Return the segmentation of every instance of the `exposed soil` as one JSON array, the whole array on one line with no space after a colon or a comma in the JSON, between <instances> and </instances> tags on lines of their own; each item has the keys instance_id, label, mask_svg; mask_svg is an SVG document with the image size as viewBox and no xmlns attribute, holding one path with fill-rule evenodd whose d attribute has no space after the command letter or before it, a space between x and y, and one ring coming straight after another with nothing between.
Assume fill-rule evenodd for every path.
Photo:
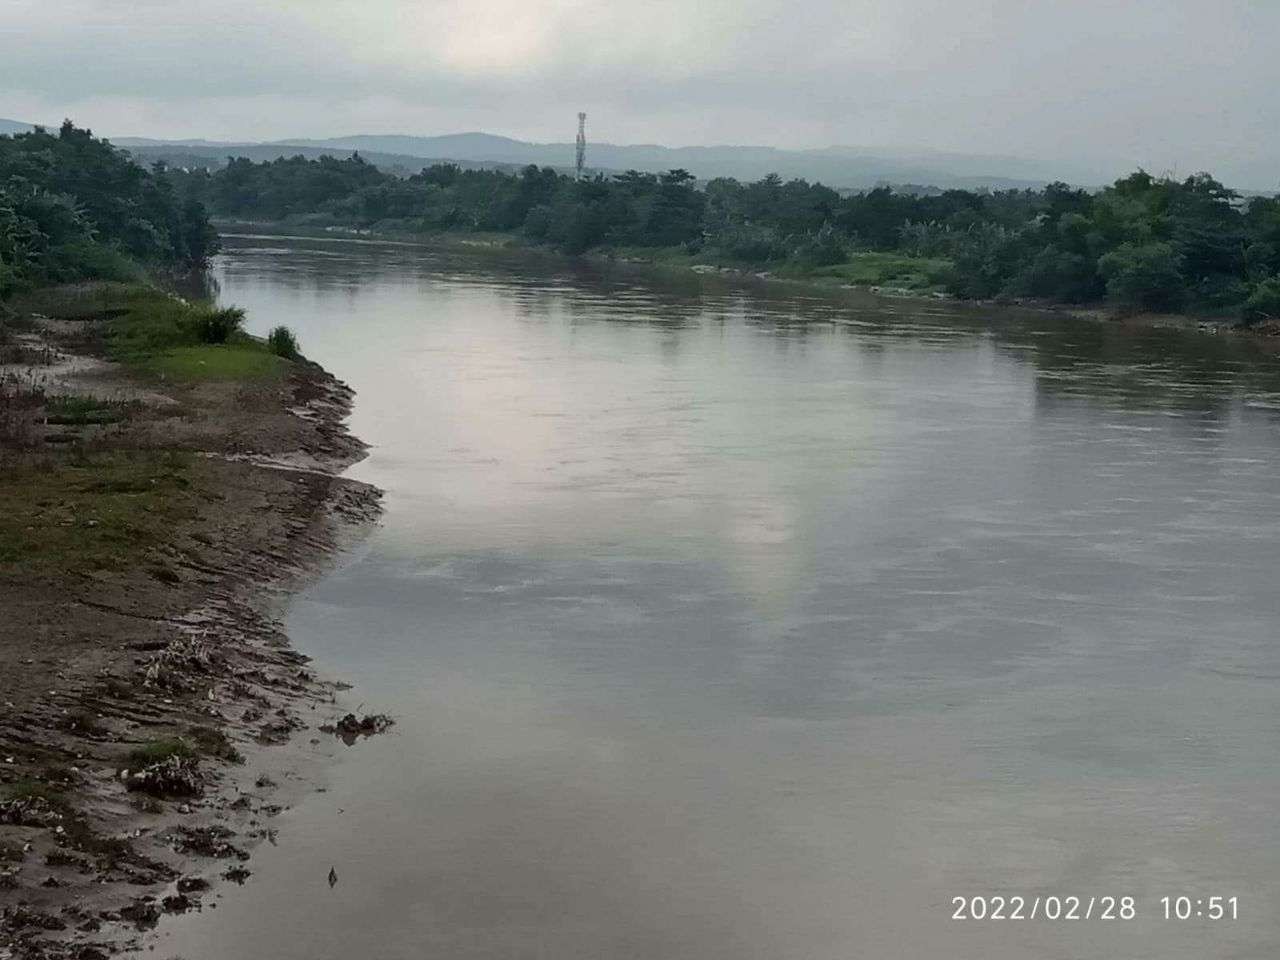
<instances>
[{"instance_id":1,"label":"exposed soil","mask_svg":"<svg viewBox=\"0 0 1280 960\"><path fill-rule=\"evenodd\" d=\"M222 878L242 883L251 868L242 863L257 842L276 839L269 820L304 789L308 766L337 748L317 728L342 721L334 683L318 677L288 644L277 617L288 594L314 577L336 550L361 535L378 516L378 490L335 476L365 451L343 426L352 391L314 364L294 363L283 376L250 383L207 382L182 387L135 376L103 358L99 317L35 320L0 375L34 385L25 404L12 405L0 457L0 503L25 513L7 528L37 540L30 554L0 558L0 958L100 957L139 944L165 914L196 908ZM110 416L53 417L41 394L101 399Z\"/></svg>"}]
</instances>

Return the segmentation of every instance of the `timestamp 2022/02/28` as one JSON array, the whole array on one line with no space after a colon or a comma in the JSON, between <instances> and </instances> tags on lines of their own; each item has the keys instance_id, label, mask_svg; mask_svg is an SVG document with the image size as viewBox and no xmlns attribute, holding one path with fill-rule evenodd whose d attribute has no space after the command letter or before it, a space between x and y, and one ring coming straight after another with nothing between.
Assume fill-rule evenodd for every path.
<instances>
[{"instance_id":1,"label":"timestamp 2022/02/28","mask_svg":"<svg viewBox=\"0 0 1280 960\"><path fill-rule=\"evenodd\" d=\"M1156 911L1144 910L1136 896L1112 894L1086 895L1064 894L990 894L950 897L953 920L1000 920L1134 920L1142 916L1153 916L1165 920L1236 920L1240 918L1239 897L1234 895L1191 896L1187 895L1166 895L1156 899Z\"/></svg>"}]
</instances>

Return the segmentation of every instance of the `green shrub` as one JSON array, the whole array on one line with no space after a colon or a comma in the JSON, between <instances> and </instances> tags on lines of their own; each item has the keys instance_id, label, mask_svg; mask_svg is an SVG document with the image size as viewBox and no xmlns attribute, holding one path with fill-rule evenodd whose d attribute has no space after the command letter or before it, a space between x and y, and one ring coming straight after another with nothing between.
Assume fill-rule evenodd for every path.
<instances>
[{"instance_id":1,"label":"green shrub","mask_svg":"<svg viewBox=\"0 0 1280 960\"><path fill-rule=\"evenodd\" d=\"M144 274L137 262L118 249L87 238L74 238L49 250L46 257L48 278L55 282L68 282L83 279L93 279L124 282L140 281Z\"/></svg>"},{"instance_id":2,"label":"green shrub","mask_svg":"<svg viewBox=\"0 0 1280 960\"><path fill-rule=\"evenodd\" d=\"M1280 320L1280 277L1271 277L1258 284L1244 303L1242 310L1243 321L1250 325L1272 320Z\"/></svg>"},{"instance_id":3,"label":"green shrub","mask_svg":"<svg viewBox=\"0 0 1280 960\"><path fill-rule=\"evenodd\" d=\"M1109 296L1123 307L1155 310L1176 310L1184 303L1186 296L1186 284L1183 272L1183 257L1168 243L1158 242L1143 244L1126 243L1100 258L1098 264L1099 273L1106 279L1106 289Z\"/></svg>"},{"instance_id":4,"label":"green shrub","mask_svg":"<svg viewBox=\"0 0 1280 960\"><path fill-rule=\"evenodd\" d=\"M816 267L830 266L845 262L849 255L849 244L845 237L828 223L823 225L818 231L806 237L797 245L792 255L794 261L800 265Z\"/></svg>"},{"instance_id":5,"label":"green shrub","mask_svg":"<svg viewBox=\"0 0 1280 960\"><path fill-rule=\"evenodd\" d=\"M268 334L267 341L269 348L275 355L292 360L297 359L300 355L298 342L296 336L288 327L282 325L274 328Z\"/></svg>"},{"instance_id":6,"label":"green shrub","mask_svg":"<svg viewBox=\"0 0 1280 960\"><path fill-rule=\"evenodd\" d=\"M245 312L236 306L218 309L212 308L203 309L196 314L195 319L197 337L202 342L208 344L224 344L241 328L245 318Z\"/></svg>"},{"instance_id":7,"label":"green shrub","mask_svg":"<svg viewBox=\"0 0 1280 960\"><path fill-rule=\"evenodd\" d=\"M717 239L716 244L725 256L736 261L752 264L762 264L767 262L785 260L791 252L787 243L772 229L745 224L728 227Z\"/></svg>"}]
</instances>

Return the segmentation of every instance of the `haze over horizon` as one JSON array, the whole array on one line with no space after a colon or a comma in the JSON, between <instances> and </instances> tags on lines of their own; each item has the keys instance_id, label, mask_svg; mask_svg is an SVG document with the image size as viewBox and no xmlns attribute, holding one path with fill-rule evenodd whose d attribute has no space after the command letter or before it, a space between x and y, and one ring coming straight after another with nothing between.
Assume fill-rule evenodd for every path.
<instances>
[{"instance_id":1,"label":"haze over horizon","mask_svg":"<svg viewBox=\"0 0 1280 960\"><path fill-rule=\"evenodd\" d=\"M1271 52L1280 33L1280 5L1241 0L1210 6L1189 0L1114 5L1094 0L1065 5L1047 3L819 0L798 11L780 0L713 0L692 10L668 0L602 9L571 0L497 0L480 8L455 0L430 3L372 0L356 8L329 0L271 5L229 0L214 9L185 0L118 5L99 0L74 0L56 5L8 0L0 30L7 56L0 63L0 117L54 123L66 115L111 137L253 141L374 134L440 135L476 130L537 142L571 141L576 110L588 111L590 140L617 144L764 145L793 150L845 146L869 152L950 152L1020 158L1044 168L1044 175L1102 182L1137 167L1183 174L1203 169L1238 187L1272 190L1280 183L1280 68Z\"/></svg>"}]
</instances>

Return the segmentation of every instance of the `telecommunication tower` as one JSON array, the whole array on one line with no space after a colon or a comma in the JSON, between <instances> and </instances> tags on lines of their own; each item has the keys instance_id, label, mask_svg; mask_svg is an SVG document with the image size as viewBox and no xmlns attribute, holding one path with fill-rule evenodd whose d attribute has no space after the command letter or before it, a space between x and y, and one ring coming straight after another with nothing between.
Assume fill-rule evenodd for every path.
<instances>
[{"instance_id":1,"label":"telecommunication tower","mask_svg":"<svg viewBox=\"0 0 1280 960\"><path fill-rule=\"evenodd\" d=\"M585 126L586 112L578 112L578 129L576 143L575 180L581 180L583 176L586 149Z\"/></svg>"}]
</instances>

